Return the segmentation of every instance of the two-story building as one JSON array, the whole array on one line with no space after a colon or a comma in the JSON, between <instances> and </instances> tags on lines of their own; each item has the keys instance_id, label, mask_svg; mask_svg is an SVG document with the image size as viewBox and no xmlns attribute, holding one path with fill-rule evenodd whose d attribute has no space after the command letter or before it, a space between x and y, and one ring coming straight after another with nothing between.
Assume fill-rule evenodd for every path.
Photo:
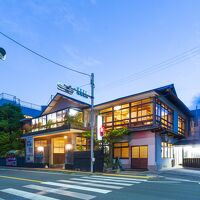
<instances>
[{"instance_id":1,"label":"two-story building","mask_svg":"<svg viewBox=\"0 0 200 200\"><path fill-rule=\"evenodd\" d=\"M106 130L127 127L129 131L129 135L125 137L113 145L113 158L120 158L122 164L124 168L136 168L153 170L172 166L172 164L179 164L182 152L177 151L174 147L174 143L183 138L188 136L189 130L190 111L178 97L175 90L174 85L169 85L164 87L159 88L124 97L100 104L95 106L95 127L99 129L99 127L104 126ZM65 160L66 149L70 143L74 150L84 150L89 149L88 141L81 135L89 128L90 122L90 105L85 103L64 95L57 93L40 117L32 119L30 123L31 129L24 134L23 138L26 139L26 149L27 161L32 162L39 162L41 158L41 152L43 152L44 156L42 161L51 165L60 164L64 164ZM73 117L76 117L76 123L73 123Z\"/></svg>"},{"instance_id":2,"label":"two-story building","mask_svg":"<svg viewBox=\"0 0 200 200\"><path fill-rule=\"evenodd\" d=\"M24 126L24 133L23 137L26 141L26 162L47 163L51 166L60 166L65 163L65 159L66 149L71 147L75 150L85 150L88 145L86 138L82 138L82 133L88 129L88 120L87 120L89 104L80 101L64 95L59 93L57 93L43 112L40 116L33 118L27 123Z\"/></svg>"},{"instance_id":3,"label":"two-story building","mask_svg":"<svg viewBox=\"0 0 200 200\"><path fill-rule=\"evenodd\" d=\"M132 95L120 98L115 100L100 104L95 106L95 109L99 111L99 116L101 116L103 125L106 129L112 129L122 127L127 127L130 132L129 136L124 137L122 140L114 144L114 153L113 151L114 158L120 158L122 163L125 168L158 169L165 167L169 167L173 164L179 164L179 159L182 155L182 152L174 151L173 145L176 141L188 136L189 127L190 111L178 97L175 90L174 85L169 85L167 86Z\"/></svg>"}]
</instances>

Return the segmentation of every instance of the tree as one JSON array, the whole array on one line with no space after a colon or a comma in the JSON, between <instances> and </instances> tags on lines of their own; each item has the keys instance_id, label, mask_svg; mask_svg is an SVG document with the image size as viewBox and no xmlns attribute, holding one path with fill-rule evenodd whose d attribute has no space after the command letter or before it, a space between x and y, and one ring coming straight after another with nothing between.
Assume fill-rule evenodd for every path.
<instances>
[{"instance_id":1,"label":"tree","mask_svg":"<svg viewBox=\"0 0 200 200\"><path fill-rule=\"evenodd\" d=\"M20 120L24 118L22 113L20 107L10 104L4 104L4 105L0 107L0 156L5 156L8 151L11 150L22 150L24 147L24 145L21 139L21 133L22 135Z\"/></svg>"},{"instance_id":2,"label":"tree","mask_svg":"<svg viewBox=\"0 0 200 200\"><path fill-rule=\"evenodd\" d=\"M108 166L112 166L113 164L113 143L117 142L125 136L126 136L130 133L129 132L127 128L121 128L117 129L111 129L106 131L104 137L104 141L109 147L109 151L107 157L106 159L105 157L105 161L107 165Z\"/></svg>"}]
</instances>

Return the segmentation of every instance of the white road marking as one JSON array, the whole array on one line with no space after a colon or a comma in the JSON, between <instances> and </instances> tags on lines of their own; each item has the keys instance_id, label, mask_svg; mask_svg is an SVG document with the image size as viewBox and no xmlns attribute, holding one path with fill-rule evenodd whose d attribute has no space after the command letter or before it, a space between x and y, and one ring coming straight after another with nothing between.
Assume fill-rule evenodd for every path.
<instances>
[{"instance_id":1,"label":"white road marking","mask_svg":"<svg viewBox=\"0 0 200 200\"><path fill-rule=\"evenodd\" d=\"M61 172L57 172L43 171L36 171L30 170L16 169L8 169L0 168L0 171L15 171L22 172L33 173L37 173L42 174L40 173L45 174L52 174L64 176L63 175L65 176L70 174L65 174ZM84 176L79 174L74 174L77 172L74 172L73 176L80 176L78 177L82 176Z\"/></svg>"},{"instance_id":2,"label":"white road marking","mask_svg":"<svg viewBox=\"0 0 200 200\"><path fill-rule=\"evenodd\" d=\"M147 182L148 180L141 179L137 178L139 179L131 178L125 178L119 177L105 176L101 176L93 175L89 177L98 178L108 179L115 180L125 182L133 182L134 184L135 180L137 182Z\"/></svg>"},{"instance_id":3,"label":"white road marking","mask_svg":"<svg viewBox=\"0 0 200 200\"><path fill-rule=\"evenodd\" d=\"M93 179L98 180L109 181L121 183L127 183L125 184L130 183L128 184L135 183L141 183L141 182L133 180L132 181L126 180L119 180L110 178L98 177L87 176L89 177L84 176L86 177L82 177L80 178Z\"/></svg>"},{"instance_id":4,"label":"white road marking","mask_svg":"<svg viewBox=\"0 0 200 200\"><path fill-rule=\"evenodd\" d=\"M91 183L86 182L82 182L67 180L57 180L60 182L69 183L83 185L89 186L100 187L114 189L122 189L123 187L118 186L106 185Z\"/></svg>"},{"instance_id":5,"label":"white road marking","mask_svg":"<svg viewBox=\"0 0 200 200\"><path fill-rule=\"evenodd\" d=\"M164 179L169 180L178 181L185 182L198 183L200 182L198 181L194 181L186 179L177 178L173 178L167 177Z\"/></svg>"},{"instance_id":6,"label":"white road marking","mask_svg":"<svg viewBox=\"0 0 200 200\"><path fill-rule=\"evenodd\" d=\"M71 188L81 190L90 191L94 192L101 193L105 194L110 192L113 190L107 190L96 188L82 186L67 184L52 182L41 182L41 184L51 185L53 186L57 186L65 188Z\"/></svg>"},{"instance_id":7,"label":"white road marking","mask_svg":"<svg viewBox=\"0 0 200 200\"><path fill-rule=\"evenodd\" d=\"M41 186L37 185L25 185L27 186L22 186L30 189L40 190L49 193L47 192L51 193L67 196L68 196L84 200L90 200L96 197L96 196L86 194L82 193L67 191L60 189L56 189L48 187Z\"/></svg>"},{"instance_id":8,"label":"white road marking","mask_svg":"<svg viewBox=\"0 0 200 200\"><path fill-rule=\"evenodd\" d=\"M15 189L11 188L6 188L8 189L4 189L0 191L13 195L25 198L26 199L37 200L35 199L40 200L57 200L59 199L55 198L48 197L41 195L28 192Z\"/></svg>"},{"instance_id":9,"label":"white road marking","mask_svg":"<svg viewBox=\"0 0 200 200\"><path fill-rule=\"evenodd\" d=\"M105 181L98 179L100 180L92 179L88 178L90 177L86 177L84 178L71 178L71 180L80 181L88 182L95 183L100 183L113 185L126 186L131 186L134 184L124 183L116 182L105 180L107 181Z\"/></svg>"},{"instance_id":10,"label":"white road marking","mask_svg":"<svg viewBox=\"0 0 200 200\"><path fill-rule=\"evenodd\" d=\"M180 183L182 182L174 181L149 181L147 182L154 183L158 183L171 184L175 184Z\"/></svg>"}]
</instances>

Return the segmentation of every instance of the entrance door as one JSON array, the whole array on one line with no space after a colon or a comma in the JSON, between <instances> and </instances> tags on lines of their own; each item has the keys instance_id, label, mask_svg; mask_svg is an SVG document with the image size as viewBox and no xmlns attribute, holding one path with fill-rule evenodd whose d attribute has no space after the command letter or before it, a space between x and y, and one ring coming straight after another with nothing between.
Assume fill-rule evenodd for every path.
<instances>
[{"instance_id":1,"label":"entrance door","mask_svg":"<svg viewBox=\"0 0 200 200\"><path fill-rule=\"evenodd\" d=\"M132 154L131 167L135 169L147 169L148 167L148 147L147 145L145 146L132 146L131 153L132 151Z\"/></svg>"},{"instance_id":2,"label":"entrance door","mask_svg":"<svg viewBox=\"0 0 200 200\"><path fill-rule=\"evenodd\" d=\"M54 166L56 164L64 164L65 162L65 141L63 137L59 137L57 138L53 138L53 162Z\"/></svg>"}]
</instances>

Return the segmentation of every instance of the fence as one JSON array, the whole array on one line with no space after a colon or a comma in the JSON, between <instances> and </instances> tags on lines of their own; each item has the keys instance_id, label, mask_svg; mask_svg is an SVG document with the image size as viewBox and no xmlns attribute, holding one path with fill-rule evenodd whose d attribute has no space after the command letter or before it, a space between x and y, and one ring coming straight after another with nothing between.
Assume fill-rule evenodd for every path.
<instances>
[{"instance_id":1,"label":"fence","mask_svg":"<svg viewBox=\"0 0 200 200\"><path fill-rule=\"evenodd\" d=\"M90 151L75 151L73 154L73 165L70 166L66 165L66 169L71 169L83 171L90 171L91 159ZM95 151L94 154L95 158L94 167L94 171L97 172L102 172L103 170L104 161L103 156L103 152L101 151Z\"/></svg>"},{"instance_id":2,"label":"fence","mask_svg":"<svg viewBox=\"0 0 200 200\"><path fill-rule=\"evenodd\" d=\"M187 167L200 168L200 158L184 158L183 161L183 167Z\"/></svg>"},{"instance_id":3,"label":"fence","mask_svg":"<svg viewBox=\"0 0 200 200\"><path fill-rule=\"evenodd\" d=\"M42 107L38 105L28 102L24 101L22 101L18 98L15 96L5 93L1 93L0 96L0 101L1 99L10 101L15 103L16 104L21 106L24 107L37 110L40 111L42 110Z\"/></svg>"},{"instance_id":4,"label":"fence","mask_svg":"<svg viewBox=\"0 0 200 200\"><path fill-rule=\"evenodd\" d=\"M4 166L15 167L21 167L36 168L44 168L47 163L26 163L25 161L25 157L16 157L16 161L15 164L11 162L12 163L8 163L6 160L6 158L0 158L0 166Z\"/></svg>"}]
</instances>

